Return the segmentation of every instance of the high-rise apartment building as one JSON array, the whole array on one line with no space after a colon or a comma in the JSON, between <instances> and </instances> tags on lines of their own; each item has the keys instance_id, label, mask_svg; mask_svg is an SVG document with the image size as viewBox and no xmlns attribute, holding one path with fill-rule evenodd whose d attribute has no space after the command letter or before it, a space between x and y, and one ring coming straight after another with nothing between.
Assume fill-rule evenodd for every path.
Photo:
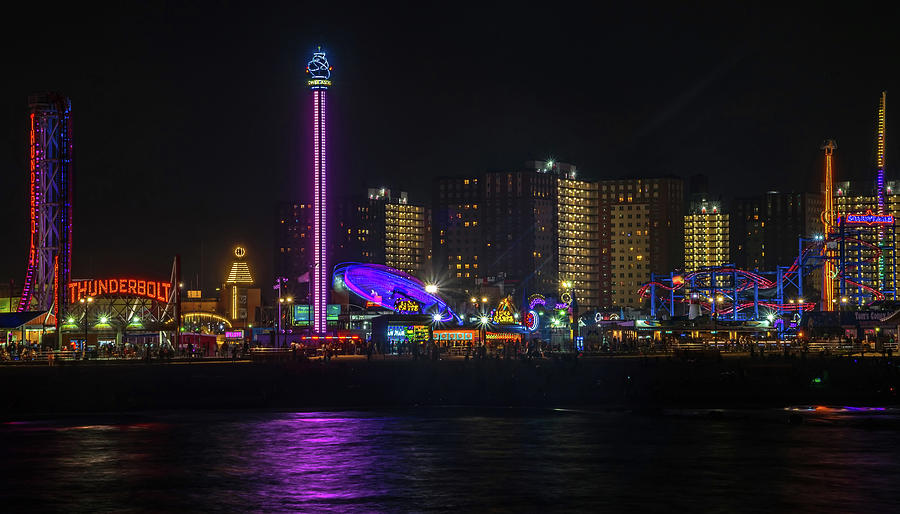
<instances>
[{"instance_id":1,"label":"high-rise apartment building","mask_svg":"<svg viewBox=\"0 0 900 514\"><path fill-rule=\"evenodd\" d=\"M684 269L689 272L706 267L723 265L729 262L730 239L729 234L729 215L722 212L718 202L703 199L692 203L690 211L684 218Z\"/></svg>"},{"instance_id":2,"label":"high-rise apartment building","mask_svg":"<svg viewBox=\"0 0 900 514\"><path fill-rule=\"evenodd\" d=\"M576 173L573 168L570 172L560 172L557 176L558 200L557 205L558 241L558 272L560 284L568 285L582 309L600 307L600 244L598 183L576 179Z\"/></svg>"},{"instance_id":3,"label":"high-rise apartment building","mask_svg":"<svg viewBox=\"0 0 900 514\"><path fill-rule=\"evenodd\" d=\"M554 294L559 291L557 217L558 199L557 174L534 170L487 172L483 180L483 209L480 213L481 232L483 239L484 256L480 263L483 277L489 282L500 283L507 287L514 287L517 293L524 296L533 293Z\"/></svg>"},{"instance_id":4,"label":"high-rise apartment building","mask_svg":"<svg viewBox=\"0 0 900 514\"><path fill-rule=\"evenodd\" d=\"M731 258L735 265L744 269L775 270L779 266L790 266L797 258L799 251L799 238L811 238L822 234L821 213L824 207L821 194L791 192L787 193L771 191L759 196L738 199L733 203L731 221L731 232L734 236L731 241Z\"/></svg>"},{"instance_id":5,"label":"high-rise apartment building","mask_svg":"<svg viewBox=\"0 0 900 514\"><path fill-rule=\"evenodd\" d=\"M650 273L667 273L682 266L683 252L683 203L684 193L682 180L678 178L664 178L605 180L599 182L600 226L600 300L602 307L616 306L641 307L642 301L637 294L639 287L650 280Z\"/></svg>"},{"instance_id":6,"label":"high-rise apartment building","mask_svg":"<svg viewBox=\"0 0 900 514\"><path fill-rule=\"evenodd\" d=\"M480 220L482 197L481 182L478 177L468 177L456 178L444 177L436 179L433 184L432 225L432 265L434 277L449 289L455 289L464 294L473 289L483 275L479 264L483 262L484 248Z\"/></svg>"},{"instance_id":7,"label":"high-rise apartment building","mask_svg":"<svg viewBox=\"0 0 900 514\"><path fill-rule=\"evenodd\" d=\"M382 229L380 238L371 238L375 246L368 245L371 253L383 249L384 255L383 264L404 271L416 277L423 278L428 253L425 248L426 232L426 210L424 206L408 203L408 198L405 192L395 199L390 198L390 190L385 197L383 187L380 196L370 189L370 209L374 210L378 226Z\"/></svg>"},{"instance_id":8,"label":"high-rise apartment building","mask_svg":"<svg viewBox=\"0 0 900 514\"><path fill-rule=\"evenodd\" d=\"M764 235L766 220L763 197L751 197L738 199L732 202L730 220L731 224L730 233L732 233L730 254L731 260L738 268L748 270L757 270L764 269L765 248Z\"/></svg>"}]
</instances>

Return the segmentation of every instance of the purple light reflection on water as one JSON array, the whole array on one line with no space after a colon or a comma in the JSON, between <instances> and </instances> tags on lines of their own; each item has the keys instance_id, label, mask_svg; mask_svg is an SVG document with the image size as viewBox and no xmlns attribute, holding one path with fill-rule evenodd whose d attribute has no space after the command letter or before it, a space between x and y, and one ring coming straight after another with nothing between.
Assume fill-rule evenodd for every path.
<instances>
[{"instance_id":1,"label":"purple light reflection on water","mask_svg":"<svg viewBox=\"0 0 900 514\"><path fill-rule=\"evenodd\" d=\"M5 511L142 511L387 512L432 510L577 511L769 511L774 504L784 510L851 512L885 512L895 510L894 484L900 477L900 460L894 458L900 445L900 414L890 407L879 425L857 424L853 419L877 417L842 413L843 423L790 425L783 411L723 411L722 416L604 412L458 408L383 412L332 412L298 413L240 411L103 416L0 425L0 455L4 463L0 489ZM32 430L33 425L46 426L48 430Z\"/></svg>"},{"instance_id":2,"label":"purple light reflection on water","mask_svg":"<svg viewBox=\"0 0 900 514\"><path fill-rule=\"evenodd\" d=\"M277 497L281 507L304 509L316 509L335 504L335 500L343 500L349 504L369 501L374 498L389 497L396 493L396 486L389 480L371 480L371 474L389 468L394 458L390 453L374 451L367 441L382 428L383 418L325 417L313 414L288 414L285 418L266 423L258 432L259 438L266 438L266 444L253 447L252 453L247 456L249 466L253 466L256 479Z\"/></svg>"}]
</instances>

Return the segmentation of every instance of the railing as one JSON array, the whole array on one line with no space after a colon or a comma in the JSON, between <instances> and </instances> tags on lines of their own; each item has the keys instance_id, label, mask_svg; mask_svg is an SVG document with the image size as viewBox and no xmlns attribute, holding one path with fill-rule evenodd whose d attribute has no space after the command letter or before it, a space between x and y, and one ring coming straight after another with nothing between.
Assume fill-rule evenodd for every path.
<instances>
[{"instance_id":1,"label":"railing","mask_svg":"<svg viewBox=\"0 0 900 514\"><path fill-rule=\"evenodd\" d=\"M0 353L0 364L17 364L40 363L45 363L66 360L75 360L79 357L79 353L71 350L64 350L60 351L28 351L14 355L4 351Z\"/></svg>"}]
</instances>

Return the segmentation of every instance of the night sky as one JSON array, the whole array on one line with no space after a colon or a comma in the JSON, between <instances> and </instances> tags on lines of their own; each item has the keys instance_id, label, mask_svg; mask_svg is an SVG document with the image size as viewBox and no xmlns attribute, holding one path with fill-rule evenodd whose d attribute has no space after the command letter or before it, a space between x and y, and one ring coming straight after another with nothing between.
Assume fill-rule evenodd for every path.
<instances>
[{"instance_id":1,"label":"night sky","mask_svg":"<svg viewBox=\"0 0 900 514\"><path fill-rule=\"evenodd\" d=\"M310 107L303 69L315 44L322 43L334 68L329 117L330 187L361 189L383 185L409 191L413 202L428 202L429 177L520 167L525 160L549 158L576 164L588 178L707 174L713 191L728 197L772 190L817 190L821 172L821 142L834 137L837 180L873 177L875 110L881 90L888 90L888 178L898 157L900 102L897 13L869 7L850 12L816 6L768 11L734 7L568 11L441 4L445 9L423 10L337 6L327 12L293 3L239 2L185 6L175 3L91 11L66 4L51 13L6 10L0 92L0 214L3 220L0 280L23 280L27 253L27 95L53 89L72 98L75 127L75 189L74 276L167 276L175 253L183 256L185 280L193 285L201 272L207 289L222 281L232 245L247 244L251 265L265 286L272 274L276 202L305 196L310 182Z\"/></svg>"}]
</instances>

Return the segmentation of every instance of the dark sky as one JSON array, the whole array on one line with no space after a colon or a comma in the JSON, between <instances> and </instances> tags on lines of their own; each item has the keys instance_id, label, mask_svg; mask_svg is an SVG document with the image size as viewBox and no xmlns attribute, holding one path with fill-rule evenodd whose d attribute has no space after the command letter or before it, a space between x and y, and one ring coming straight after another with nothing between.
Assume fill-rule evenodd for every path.
<instances>
[{"instance_id":1,"label":"dark sky","mask_svg":"<svg viewBox=\"0 0 900 514\"><path fill-rule=\"evenodd\" d=\"M706 173L714 190L728 197L769 190L814 190L821 174L821 141L837 139L836 172L839 180L873 175L875 111L880 91L888 90L888 176L897 153L891 134L899 134L900 98L896 12L864 5L852 12L818 6L761 10L749 7L690 7L569 10L557 7L540 10L445 3L433 10L343 5L254 2L137 5L126 2L105 10L75 9L70 2L54 10L5 12L8 30L1 31L3 78L0 82L0 212L3 222L0 279L22 281L27 250L26 95L55 89L73 101L76 151L75 276L167 275L173 254L182 254L187 282L202 272L206 288L222 279L232 245L246 243L252 266L264 283L271 275L276 201L305 197L311 178L309 102L302 71L315 44L322 43L334 68L329 117L330 185L355 190L382 185L410 191L413 201L427 201L429 178L520 166L525 160L551 157L576 164L586 178Z\"/></svg>"}]
</instances>

